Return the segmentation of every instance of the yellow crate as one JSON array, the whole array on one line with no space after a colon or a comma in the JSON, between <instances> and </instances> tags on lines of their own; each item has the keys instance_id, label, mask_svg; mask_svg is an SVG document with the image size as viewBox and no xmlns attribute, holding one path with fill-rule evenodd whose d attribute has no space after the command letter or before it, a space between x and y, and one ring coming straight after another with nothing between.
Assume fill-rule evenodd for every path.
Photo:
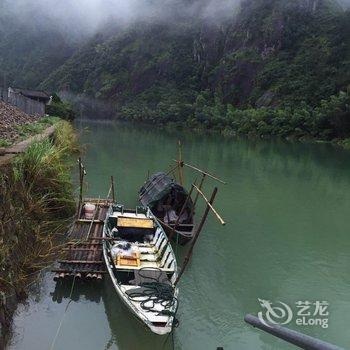
<instances>
[{"instance_id":1,"label":"yellow crate","mask_svg":"<svg viewBox=\"0 0 350 350\"><path fill-rule=\"evenodd\" d=\"M118 216L117 225L118 227L135 228L141 228L150 229L154 228L154 224L153 220L145 218L146 219L140 218L134 218Z\"/></svg>"},{"instance_id":2,"label":"yellow crate","mask_svg":"<svg viewBox=\"0 0 350 350\"><path fill-rule=\"evenodd\" d=\"M140 254L138 253L133 253L133 256L126 256L118 255L117 257L116 264L120 266L129 266L138 267L141 265L140 258Z\"/></svg>"}]
</instances>

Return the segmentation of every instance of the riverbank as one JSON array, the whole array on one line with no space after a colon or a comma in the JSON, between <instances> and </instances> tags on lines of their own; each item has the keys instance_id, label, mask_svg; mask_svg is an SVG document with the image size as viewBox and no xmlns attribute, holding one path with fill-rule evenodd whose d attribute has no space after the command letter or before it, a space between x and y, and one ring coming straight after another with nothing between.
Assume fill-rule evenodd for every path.
<instances>
[{"instance_id":1,"label":"riverbank","mask_svg":"<svg viewBox=\"0 0 350 350\"><path fill-rule=\"evenodd\" d=\"M270 107L258 107L248 106L240 108L231 104L225 104L219 99L210 99L204 92L195 99L186 103L180 100L166 105L162 102L156 103L138 99L120 106L105 104L104 112L99 114L97 109L103 106L103 101L93 99L86 95L80 95L64 94L65 98L82 111L83 114L93 119L102 120L109 119L147 125L158 128L180 129L181 131L215 133L225 136L243 136L261 139L284 139L292 141L313 142L329 142L345 148L350 148L350 86L348 89L321 101L316 105L309 105L305 103L299 103Z\"/></svg>"},{"instance_id":2,"label":"riverbank","mask_svg":"<svg viewBox=\"0 0 350 350\"><path fill-rule=\"evenodd\" d=\"M350 112L349 108L350 102L350 88L321 102L315 107L305 104L271 108L264 107L258 108L248 107L244 109L237 108L230 104L224 104L218 99L211 101L204 94L199 96L193 104L183 104L179 103L163 108L159 105L152 108L144 103L132 103L122 108L116 118L127 121L142 122L158 126L170 126L185 130L198 130L210 132L217 132L224 135L241 135L260 138L280 138L294 140L324 142L333 142L345 147L349 146L350 130Z\"/></svg>"},{"instance_id":3,"label":"riverbank","mask_svg":"<svg viewBox=\"0 0 350 350\"><path fill-rule=\"evenodd\" d=\"M56 121L55 130L52 137L34 141L26 150L15 157L9 164L1 167L0 182L0 210L1 214L0 233L1 246L0 251L1 266L0 277L1 303L0 312L0 348L4 348L11 334L11 320L18 303L25 299L27 294L27 287L32 281L38 271L49 264L57 254L57 246L59 239L65 232L75 208L75 204L70 174L71 162L71 153L78 150L77 140L73 127L68 121Z\"/></svg>"}]
</instances>

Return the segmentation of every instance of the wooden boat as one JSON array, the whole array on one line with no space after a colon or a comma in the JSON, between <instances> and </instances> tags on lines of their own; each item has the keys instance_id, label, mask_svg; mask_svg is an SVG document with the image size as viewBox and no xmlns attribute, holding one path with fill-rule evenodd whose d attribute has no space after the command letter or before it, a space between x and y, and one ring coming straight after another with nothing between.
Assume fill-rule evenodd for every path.
<instances>
[{"instance_id":1,"label":"wooden boat","mask_svg":"<svg viewBox=\"0 0 350 350\"><path fill-rule=\"evenodd\" d=\"M175 316L177 309L177 301L178 289L175 285L177 274L177 263L173 250L163 229L149 209L142 207L138 207L134 210L126 210L123 206L112 204L109 208L104 225L103 234L103 254L107 269L117 294L134 315L146 325L152 332L161 335L171 332L176 321Z\"/></svg>"},{"instance_id":2,"label":"wooden boat","mask_svg":"<svg viewBox=\"0 0 350 350\"><path fill-rule=\"evenodd\" d=\"M156 216L168 236L172 235L173 239L183 246L193 238L195 226L194 219L194 204L190 198L187 202L186 207L182 210L188 196L188 192L184 188L165 173L160 172L151 176L142 187L139 192L139 199L142 205L149 207L154 215ZM181 214L180 219L178 216Z\"/></svg>"}]
</instances>

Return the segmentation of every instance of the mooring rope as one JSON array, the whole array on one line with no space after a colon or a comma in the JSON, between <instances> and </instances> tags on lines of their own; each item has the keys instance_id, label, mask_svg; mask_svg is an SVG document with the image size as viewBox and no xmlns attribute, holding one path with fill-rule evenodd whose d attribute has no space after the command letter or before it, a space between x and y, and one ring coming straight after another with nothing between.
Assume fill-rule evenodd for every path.
<instances>
[{"instance_id":1,"label":"mooring rope","mask_svg":"<svg viewBox=\"0 0 350 350\"><path fill-rule=\"evenodd\" d=\"M64 313L61 319L57 330L54 338L51 344L50 349L51 350L53 350L58 336L62 326L65 316L69 306L72 301L72 296L75 284L75 282L76 276L74 276L73 280L69 297L70 299L65 308Z\"/></svg>"},{"instance_id":2,"label":"mooring rope","mask_svg":"<svg viewBox=\"0 0 350 350\"><path fill-rule=\"evenodd\" d=\"M172 331L178 326L179 322L176 316L178 308L178 299L174 295L174 290L173 286L166 283L160 281L161 275L161 269L157 268L150 268L144 267L139 270L139 275L152 281L148 282L141 282L138 286L140 290L136 287L134 291L127 292L129 300L135 301L140 303L140 307L146 312L156 312L160 315L165 315L173 317L172 327ZM158 271L159 275L156 277L142 275L142 271L148 271L146 270ZM157 304L163 306L164 310L158 311L156 306ZM175 311L170 311L173 307ZM140 298L144 298L141 302Z\"/></svg>"}]
</instances>

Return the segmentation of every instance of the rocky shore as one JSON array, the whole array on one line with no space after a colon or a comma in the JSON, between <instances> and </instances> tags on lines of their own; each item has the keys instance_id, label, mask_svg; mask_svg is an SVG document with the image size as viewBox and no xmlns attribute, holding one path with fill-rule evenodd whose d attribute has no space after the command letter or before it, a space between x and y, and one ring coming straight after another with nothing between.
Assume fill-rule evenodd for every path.
<instances>
[{"instance_id":1,"label":"rocky shore","mask_svg":"<svg viewBox=\"0 0 350 350\"><path fill-rule=\"evenodd\" d=\"M25 124L29 124L37 121L41 118L38 116L31 116L23 112L19 109L0 100L0 141L10 144L14 143L20 136L18 132L18 127Z\"/></svg>"}]
</instances>

